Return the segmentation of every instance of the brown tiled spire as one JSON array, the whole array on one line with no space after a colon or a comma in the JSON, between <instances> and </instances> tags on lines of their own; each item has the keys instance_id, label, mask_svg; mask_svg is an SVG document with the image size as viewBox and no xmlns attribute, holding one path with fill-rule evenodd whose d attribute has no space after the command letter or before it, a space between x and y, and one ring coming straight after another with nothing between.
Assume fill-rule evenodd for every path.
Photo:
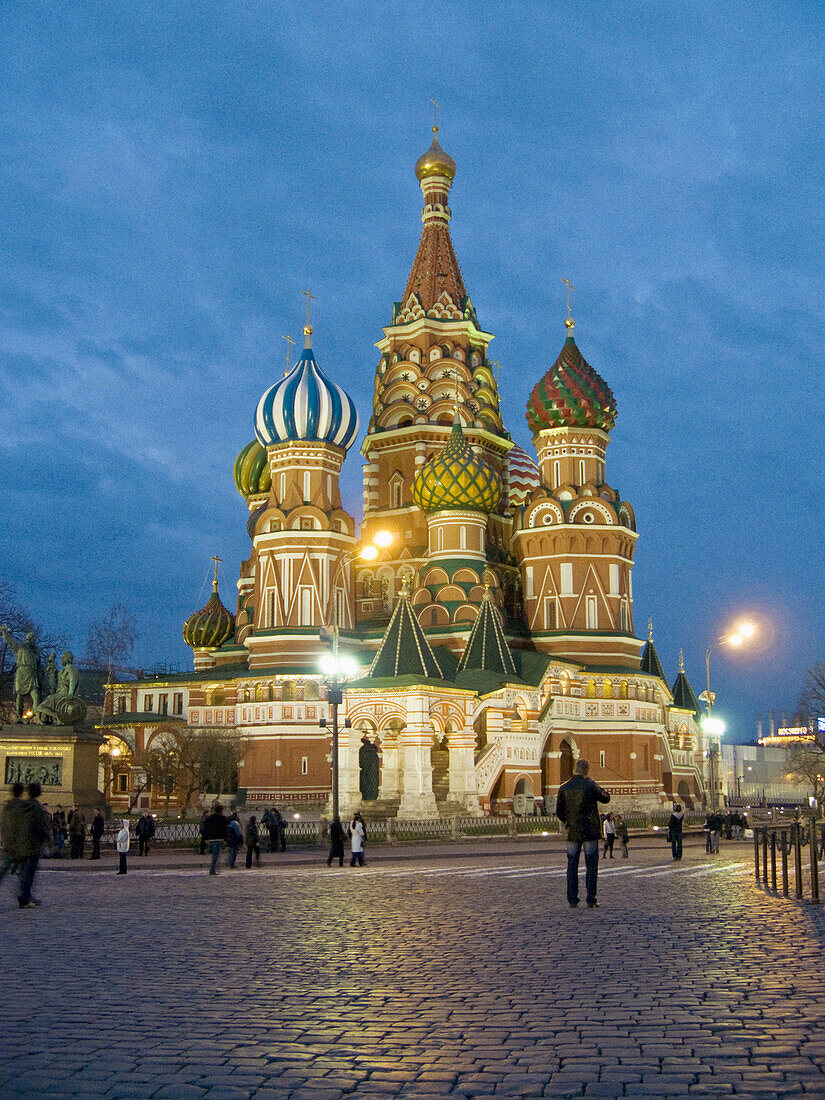
<instances>
[{"instance_id":1,"label":"brown tiled spire","mask_svg":"<svg viewBox=\"0 0 825 1100\"><path fill-rule=\"evenodd\" d=\"M426 314L435 309L440 315L450 303L458 311L462 310L467 293L449 233L450 209L448 204L449 192L456 170L455 161L441 147L437 138L437 127L433 127L434 138L430 149L420 157L416 164L416 174L420 182L424 198L422 237L414 260L401 303L402 309L407 307L412 295Z\"/></svg>"}]
</instances>

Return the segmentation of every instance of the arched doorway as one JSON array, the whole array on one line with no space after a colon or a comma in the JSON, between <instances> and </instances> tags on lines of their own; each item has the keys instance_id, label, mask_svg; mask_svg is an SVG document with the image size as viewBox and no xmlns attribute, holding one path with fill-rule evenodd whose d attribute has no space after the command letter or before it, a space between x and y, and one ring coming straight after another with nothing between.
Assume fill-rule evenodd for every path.
<instances>
[{"instance_id":1,"label":"arched doorway","mask_svg":"<svg viewBox=\"0 0 825 1100\"><path fill-rule=\"evenodd\" d=\"M687 781L683 779L678 784L678 795L686 810L691 810L695 807L693 801Z\"/></svg>"},{"instance_id":2,"label":"arched doorway","mask_svg":"<svg viewBox=\"0 0 825 1100\"><path fill-rule=\"evenodd\" d=\"M561 755L560 760L560 784L563 784L573 776L574 766L574 758L572 745L565 738L561 743L559 747Z\"/></svg>"},{"instance_id":3,"label":"arched doorway","mask_svg":"<svg viewBox=\"0 0 825 1100\"><path fill-rule=\"evenodd\" d=\"M377 747L364 736L359 751L359 789L363 801L372 801L378 799L379 787L379 759Z\"/></svg>"},{"instance_id":4,"label":"arched doorway","mask_svg":"<svg viewBox=\"0 0 825 1100\"><path fill-rule=\"evenodd\" d=\"M446 732L444 736L435 736L431 750L432 782L432 789L437 803L447 801L449 794L449 752ZM446 727L449 732L449 722Z\"/></svg>"}]
</instances>

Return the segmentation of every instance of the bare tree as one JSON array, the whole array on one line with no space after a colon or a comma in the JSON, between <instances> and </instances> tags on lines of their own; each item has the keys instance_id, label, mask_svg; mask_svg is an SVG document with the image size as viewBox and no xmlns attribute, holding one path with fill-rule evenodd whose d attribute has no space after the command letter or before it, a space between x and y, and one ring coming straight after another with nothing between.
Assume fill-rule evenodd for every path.
<instances>
[{"instance_id":1,"label":"bare tree","mask_svg":"<svg viewBox=\"0 0 825 1100\"><path fill-rule=\"evenodd\" d=\"M817 662L807 671L800 699L799 707L805 719L812 720L825 716L825 662Z\"/></svg>"},{"instance_id":2,"label":"bare tree","mask_svg":"<svg viewBox=\"0 0 825 1100\"><path fill-rule=\"evenodd\" d=\"M223 729L198 729L195 745L197 753L199 776L199 790L215 793L219 798L225 790L237 789L238 772L244 749L245 743L235 735Z\"/></svg>"},{"instance_id":3,"label":"bare tree","mask_svg":"<svg viewBox=\"0 0 825 1100\"><path fill-rule=\"evenodd\" d=\"M116 667L122 665L133 649L137 636L136 623L124 604L119 603L111 606L107 614L100 619L93 621L88 628L86 643L85 660L91 668L106 672L108 681L111 681Z\"/></svg>"},{"instance_id":4,"label":"bare tree","mask_svg":"<svg viewBox=\"0 0 825 1100\"><path fill-rule=\"evenodd\" d=\"M238 770L243 750L243 741L222 729L189 728L171 724L165 727L159 727L147 749L135 753L133 762L140 780L132 794L134 803L144 790L150 787L164 799L164 816L169 817L170 804L174 796L181 813L187 810L196 795L208 791L219 795L237 785Z\"/></svg>"},{"instance_id":5,"label":"bare tree","mask_svg":"<svg viewBox=\"0 0 825 1100\"><path fill-rule=\"evenodd\" d=\"M825 730L820 730L818 720L825 715L825 662L817 662L807 671L799 703L800 721L808 726L813 735L812 740L801 742L789 752L789 769L800 785L808 785L820 810L825 806Z\"/></svg>"}]
</instances>

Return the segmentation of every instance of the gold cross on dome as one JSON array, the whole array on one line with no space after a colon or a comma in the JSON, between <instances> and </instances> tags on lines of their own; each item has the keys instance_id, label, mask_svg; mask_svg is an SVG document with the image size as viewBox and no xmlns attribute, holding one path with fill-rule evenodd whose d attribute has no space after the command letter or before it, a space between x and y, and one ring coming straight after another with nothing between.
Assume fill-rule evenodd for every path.
<instances>
[{"instance_id":1,"label":"gold cross on dome","mask_svg":"<svg viewBox=\"0 0 825 1100\"><path fill-rule=\"evenodd\" d=\"M440 106L437 101L436 97L430 97L430 101L434 107L434 121L433 132L437 133L439 128L438 127L437 112Z\"/></svg>"},{"instance_id":2,"label":"gold cross on dome","mask_svg":"<svg viewBox=\"0 0 825 1100\"><path fill-rule=\"evenodd\" d=\"M223 561L217 556L212 556L211 560L213 561L214 565L214 583L217 584L218 578L218 564Z\"/></svg>"},{"instance_id":3,"label":"gold cross on dome","mask_svg":"<svg viewBox=\"0 0 825 1100\"><path fill-rule=\"evenodd\" d=\"M567 285L567 307L568 319L572 319L571 308L571 291L576 289L570 280L566 278L562 278L562 282Z\"/></svg>"},{"instance_id":4,"label":"gold cross on dome","mask_svg":"<svg viewBox=\"0 0 825 1100\"><path fill-rule=\"evenodd\" d=\"M302 294L306 295L307 299L307 323L308 327L311 324L310 313L311 300L317 300L315 295L310 292L312 291L306 290L301 292Z\"/></svg>"},{"instance_id":5,"label":"gold cross on dome","mask_svg":"<svg viewBox=\"0 0 825 1100\"><path fill-rule=\"evenodd\" d=\"M281 337L286 341L287 345L287 373L291 365L291 348L295 343L290 334L286 334Z\"/></svg>"}]
</instances>

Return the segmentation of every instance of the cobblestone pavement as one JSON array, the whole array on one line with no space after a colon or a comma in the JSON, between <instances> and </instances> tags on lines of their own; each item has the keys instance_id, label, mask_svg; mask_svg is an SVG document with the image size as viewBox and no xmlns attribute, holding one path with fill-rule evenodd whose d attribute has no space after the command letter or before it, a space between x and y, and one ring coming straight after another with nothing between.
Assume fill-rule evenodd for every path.
<instances>
[{"instance_id":1,"label":"cobblestone pavement","mask_svg":"<svg viewBox=\"0 0 825 1100\"><path fill-rule=\"evenodd\" d=\"M682 863L673 865L664 846L600 866L600 910L569 909L564 898L563 850L493 859L407 862L354 869L288 867L233 871L211 879L200 869L136 867L124 877L43 871L36 886L43 906L20 912L8 886L3 887L5 1005L0 1043L0 1096L157 1098L307 1098L552 1097L825 1096L825 993L821 965L825 918L813 907L767 896L754 886L749 846L743 843L713 858L690 846Z\"/></svg>"}]
</instances>

